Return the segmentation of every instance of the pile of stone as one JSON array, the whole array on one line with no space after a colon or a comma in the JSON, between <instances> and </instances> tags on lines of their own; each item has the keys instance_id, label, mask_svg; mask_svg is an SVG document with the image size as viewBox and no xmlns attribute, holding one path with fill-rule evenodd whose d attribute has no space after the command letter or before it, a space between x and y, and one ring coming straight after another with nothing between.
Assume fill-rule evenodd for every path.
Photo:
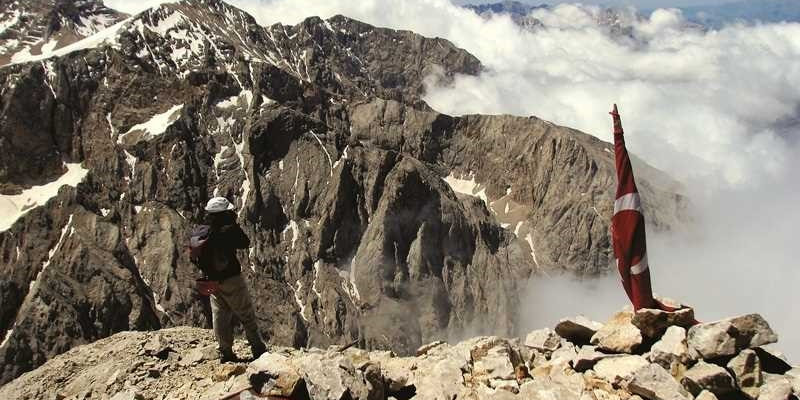
<instances>
[{"instance_id":1,"label":"pile of stone","mask_svg":"<svg viewBox=\"0 0 800 400\"><path fill-rule=\"evenodd\" d=\"M407 399L438 400L466 399L471 400L710 400L714 399L795 400L800 392L800 371L766 346L778 340L763 317L753 314L697 325L692 309L681 306L677 312L666 312L658 310L620 311L604 324L579 317L561 320L556 326L531 332L523 338L478 337L456 344L437 342L420 347L415 357L399 357L389 351L367 351L355 348L301 349L275 347L253 362L220 363L213 335L209 330L183 327L151 332L125 332L69 351L0 388L0 399L86 400L91 399L128 400L211 400L262 397L303 400L403 400ZM246 342L237 339L234 349L242 357L248 356Z\"/></svg>"},{"instance_id":2,"label":"pile of stone","mask_svg":"<svg viewBox=\"0 0 800 400\"><path fill-rule=\"evenodd\" d=\"M270 352L249 365L248 372L256 390L263 394L300 399L304 398L334 400L349 399L465 399L594 400L643 399L658 400L721 399L784 400L796 398L800 392L800 369L791 367L786 360L763 346L777 342L777 337L762 316L753 314L707 323L696 323L692 308L681 306L674 312L646 309L638 312L622 311L603 324L580 317L562 320L552 329L547 328L531 332L523 340L494 337L480 337L454 345L438 342L423 346L413 358L396 357L390 352L368 352L356 349Z\"/></svg>"}]
</instances>

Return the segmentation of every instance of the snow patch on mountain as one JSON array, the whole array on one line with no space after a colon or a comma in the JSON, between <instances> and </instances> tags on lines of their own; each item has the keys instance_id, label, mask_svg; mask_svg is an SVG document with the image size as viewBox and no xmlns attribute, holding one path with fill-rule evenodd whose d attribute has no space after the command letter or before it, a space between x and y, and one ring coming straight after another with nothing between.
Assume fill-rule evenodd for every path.
<instances>
[{"instance_id":1,"label":"snow patch on mountain","mask_svg":"<svg viewBox=\"0 0 800 400\"><path fill-rule=\"evenodd\" d=\"M470 174L468 179L463 179L452 174L443 179L451 188L454 192L468 195L479 198L489 207L489 201L486 192L486 188L481 184L476 182L474 174Z\"/></svg>"},{"instance_id":2,"label":"snow patch on mountain","mask_svg":"<svg viewBox=\"0 0 800 400\"><path fill-rule=\"evenodd\" d=\"M52 182L39 186L34 186L17 195L0 195L0 232L6 231L20 218L32 209L43 205L50 199L56 196L60 188L65 185L74 187L85 178L90 170L84 168L78 163L72 164L65 164L67 172L56 180Z\"/></svg>"},{"instance_id":3,"label":"snow patch on mountain","mask_svg":"<svg viewBox=\"0 0 800 400\"><path fill-rule=\"evenodd\" d=\"M153 116L146 122L133 126L126 132L120 135L117 140L117 143L124 144L128 141L124 140L130 135L136 133L140 133L136 141L149 140L164 133L168 127L174 123L179 117L184 105L180 104L173 107L163 113L157 114Z\"/></svg>"}]
</instances>

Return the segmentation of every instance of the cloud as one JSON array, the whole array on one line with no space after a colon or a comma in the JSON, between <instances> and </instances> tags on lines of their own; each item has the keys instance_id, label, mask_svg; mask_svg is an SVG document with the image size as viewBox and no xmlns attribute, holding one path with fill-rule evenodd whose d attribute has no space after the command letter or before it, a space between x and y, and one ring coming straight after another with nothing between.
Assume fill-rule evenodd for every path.
<instances>
[{"instance_id":1,"label":"cloud","mask_svg":"<svg viewBox=\"0 0 800 400\"><path fill-rule=\"evenodd\" d=\"M610 121L607 113L612 103L619 103L631 151L685 183L697 221L668 235L648 237L655 291L695 305L700 319L707 320L749 312L763 313L782 336L782 348L800 361L800 315L791 309L799 303L800 270L795 253L800 200L796 171L800 170L800 24L736 25L708 32L690 26L678 10L662 9L641 20L629 9L617 16L617 29L596 22L604 18L603 9L593 6L562 5L533 13L547 25L534 31L523 30L503 15L486 20L445 0L230 0L266 25L278 22L294 24L313 14L326 18L339 13L376 25L446 38L478 57L488 69L480 77L459 76L452 86L430 86L426 100L437 110L451 114L500 113L536 116L610 140ZM605 280L577 282L563 277L551 282L534 282L525 321L550 324L553 316L595 312L600 320L626 303L614 276Z\"/></svg>"}]
</instances>

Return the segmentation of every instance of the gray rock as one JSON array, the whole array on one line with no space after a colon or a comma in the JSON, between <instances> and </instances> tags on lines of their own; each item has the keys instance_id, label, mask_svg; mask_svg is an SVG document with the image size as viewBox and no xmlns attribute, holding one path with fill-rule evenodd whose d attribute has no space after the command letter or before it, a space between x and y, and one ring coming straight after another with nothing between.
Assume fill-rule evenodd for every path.
<instances>
[{"instance_id":1,"label":"gray rock","mask_svg":"<svg viewBox=\"0 0 800 400\"><path fill-rule=\"evenodd\" d=\"M695 400L718 400L717 396L711 392L706 390L703 390L699 395L695 397Z\"/></svg>"},{"instance_id":2,"label":"gray rock","mask_svg":"<svg viewBox=\"0 0 800 400\"><path fill-rule=\"evenodd\" d=\"M646 338L659 338L670 326L677 326L687 328L692 326L695 320L694 315L694 310L690 308L684 308L670 312L657 309L642 309L636 312L632 319L632 324L636 326Z\"/></svg>"},{"instance_id":3,"label":"gray rock","mask_svg":"<svg viewBox=\"0 0 800 400\"><path fill-rule=\"evenodd\" d=\"M303 381L302 375L290 361L286 356L274 353L265 353L260 357L249 364L247 372L250 376L255 375L264 374L271 379L268 383L268 387L262 389L261 393L276 396L291 397L295 392Z\"/></svg>"},{"instance_id":4,"label":"gray rock","mask_svg":"<svg viewBox=\"0 0 800 400\"><path fill-rule=\"evenodd\" d=\"M521 363L521 360L507 341L498 341L493 343L494 345L485 349L479 347L472 350L471 354L473 367L473 378L478 381L487 382L491 380L510 380L516 378L515 366Z\"/></svg>"},{"instance_id":5,"label":"gray rock","mask_svg":"<svg viewBox=\"0 0 800 400\"><path fill-rule=\"evenodd\" d=\"M548 328L541 329L531 332L526 336L524 343L527 346L540 351L551 352L559 348L562 340L556 332Z\"/></svg>"},{"instance_id":6,"label":"gray rock","mask_svg":"<svg viewBox=\"0 0 800 400\"><path fill-rule=\"evenodd\" d=\"M643 357L636 355L625 355L615 357L603 358L596 363L593 369L597 377L605 380L611 383L616 384L629 379L637 370L651 364Z\"/></svg>"},{"instance_id":7,"label":"gray rock","mask_svg":"<svg viewBox=\"0 0 800 400\"><path fill-rule=\"evenodd\" d=\"M746 349L728 362L727 369L731 372L740 391L749 398L754 400L758 398L763 380L760 361L755 350Z\"/></svg>"},{"instance_id":8,"label":"gray rock","mask_svg":"<svg viewBox=\"0 0 800 400\"><path fill-rule=\"evenodd\" d=\"M727 370L717 365L708 363L701 360L686 372L681 381L685 388L695 395L699 394L702 390L707 390L717 395L722 395L734 391L736 388L733 377L729 374Z\"/></svg>"},{"instance_id":9,"label":"gray rock","mask_svg":"<svg viewBox=\"0 0 800 400\"><path fill-rule=\"evenodd\" d=\"M144 400L143 396L137 392L132 390L128 390L119 392L109 399L111 400Z\"/></svg>"},{"instance_id":10,"label":"gray rock","mask_svg":"<svg viewBox=\"0 0 800 400\"><path fill-rule=\"evenodd\" d=\"M696 359L711 359L719 357L736 355L741 350L776 342L778 337L772 330L767 322L759 314L751 314L742 316L709 323L699 324L689 329L688 336L689 354Z\"/></svg>"},{"instance_id":11,"label":"gray rock","mask_svg":"<svg viewBox=\"0 0 800 400\"><path fill-rule=\"evenodd\" d=\"M623 311L617 313L613 318L603 325L591 339L591 343L597 346L597 348L605 351L617 353L632 353L642 344L643 338L638 328L632 324L633 312Z\"/></svg>"},{"instance_id":12,"label":"gray rock","mask_svg":"<svg viewBox=\"0 0 800 400\"><path fill-rule=\"evenodd\" d=\"M561 319L555 328L555 332L562 337L574 343L579 344L588 343L593 335L600 329L602 328L603 324L590 320L583 316L576 316L578 317Z\"/></svg>"},{"instance_id":13,"label":"gray rock","mask_svg":"<svg viewBox=\"0 0 800 400\"><path fill-rule=\"evenodd\" d=\"M214 345L210 345L199 348L193 349L183 356L179 362L180 366L186 366L198 363L209 360L214 360L219 359L219 355Z\"/></svg>"},{"instance_id":14,"label":"gray rock","mask_svg":"<svg viewBox=\"0 0 800 400\"><path fill-rule=\"evenodd\" d=\"M675 377L679 376L685 371L686 365L689 360L688 347L686 337L686 330L678 326L670 326L658 342L653 345L647 357L649 361L660 365L668 371Z\"/></svg>"},{"instance_id":15,"label":"gray rock","mask_svg":"<svg viewBox=\"0 0 800 400\"><path fill-rule=\"evenodd\" d=\"M759 397L758 395L758 400L787 400L792 393L792 383L787 379L777 379L768 381L761 387Z\"/></svg>"},{"instance_id":16,"label":"gray rock","mask_svg":"<svg viewBox=\"0 0 800 400\"><path fill-rule=\"evenodd\" d=\"M605 358L614 357L619 357L619 355L613 355L597 351L595 346L586 345L581 347L577 354L573 359L572 366L577 372L582 372L592 368L597 362Z\"/></svg>"},{"instance_id":17,"label":"gray rock","mask_svg":"<svg viewBox=\"0 0 800 400\"><path fill-rule=\"evenodd\" d=\"M686 391L667 371L660 366L655 364L649 364L640 368L633 373L629 379L627 387L630 392L653 400L691 400L691 396Z\"/></svg>"}]
</instances>

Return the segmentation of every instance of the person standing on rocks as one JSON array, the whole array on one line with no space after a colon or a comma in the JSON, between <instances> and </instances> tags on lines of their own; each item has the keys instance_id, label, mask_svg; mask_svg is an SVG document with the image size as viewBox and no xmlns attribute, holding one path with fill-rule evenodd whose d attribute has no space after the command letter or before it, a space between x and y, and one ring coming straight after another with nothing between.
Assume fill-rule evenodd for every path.
<instances>
[{"instance_id":1,"label":"person standing on rocks","mask_svg":"<svg viewBox=\"0 0 800 400\"><path fill-rule=\"evenodd\" d=\"M193 230L190 242L190 259L205 274L198 282L198 289L201 294L210 296L214 332L217 339L221 361L226 362L238 360L232 349L233 341L233 315L238 318L243 326L254 357L257 358L266 351L266 346L259 332L253 304L246 284L241 274L241 266L236 256L236 250L250 247L250 240L236 221L235 206L223 197L216 197L209 200L205 208L207 215L206 225L199 225Z\"/></svg>"}]
</instances>

